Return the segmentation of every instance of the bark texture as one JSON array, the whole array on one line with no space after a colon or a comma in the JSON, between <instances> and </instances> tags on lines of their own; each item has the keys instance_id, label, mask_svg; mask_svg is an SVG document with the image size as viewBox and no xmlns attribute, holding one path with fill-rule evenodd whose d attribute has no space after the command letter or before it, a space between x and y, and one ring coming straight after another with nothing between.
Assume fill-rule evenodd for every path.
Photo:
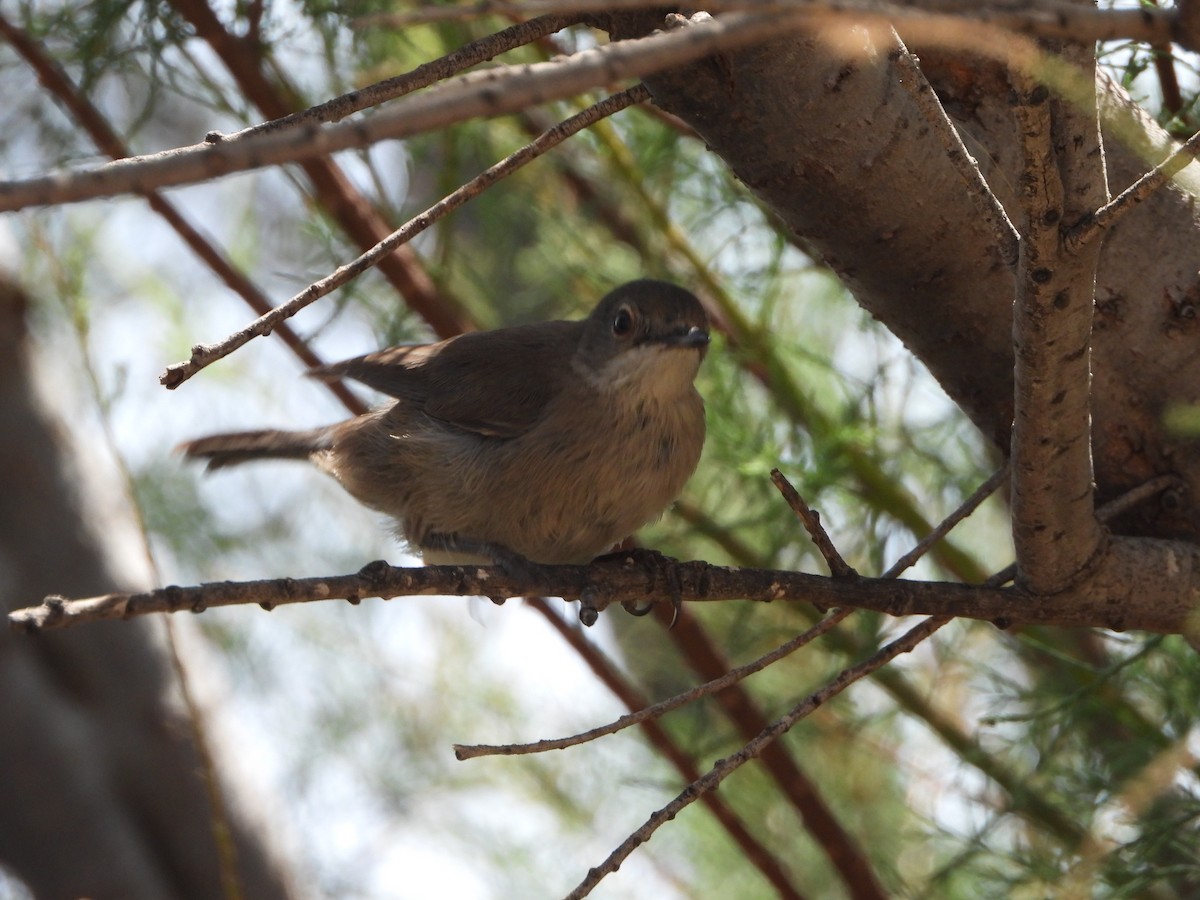
<instances>
[{"instance_id":1,"label":"bark texture","mask_svg":"<svg viewBox=\"0 0 1200 900\"><path fill-rule=\"evenodd\" d=\"M1012 306L1015 294L1017 197L1022 155L1004 71L992 62L941 48L918 52L922 69L954 128L940 127L919 102L919 90L904 90L904 49L882 31L844 30L786 35L772 42L714 57L646 79L656 104L688 122L750 188L837 271L860 303L901 339L984 433L1007 453L1013 414ZM1098 265L1093 332L1092 433L1097 502L1104 502L1157 474L1176 473L1187 486L1112 523L1115 533L1194 540L1200 535L1200 512L1189 499L1200 489L1200 459L1195 441L1167 433L1162 416L1173 405L1200 402L1200 323L1196 316L1200 262L1194 165L1122 220L1106 237ZM1169 142L1120 90L1101 79L1102 125L1110 191L1118 193L1169 152ZM598 20L616 38L639 35L662 25L661 15L627 13ZM962 165L962 145L978 163L986 184ZM992 197L1009 213L999 217Z\"/></svg>"}]
</instances>

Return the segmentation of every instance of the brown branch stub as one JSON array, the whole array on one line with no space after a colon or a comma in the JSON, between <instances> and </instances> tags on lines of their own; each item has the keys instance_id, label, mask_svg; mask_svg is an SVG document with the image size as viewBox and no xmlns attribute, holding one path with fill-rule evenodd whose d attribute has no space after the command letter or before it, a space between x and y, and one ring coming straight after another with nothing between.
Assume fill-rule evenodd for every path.
<instances>
[{"instance_id":1,"label":"brown branch stub","mask_svg":"<svg viewBox=\"0 0 1200 900\"><path fill-rule=\"evenodd\" d=\"M778 468L771 470L771 479L790 507L796 514L808 532L815 545L826 561L833 576L837 578L848 578L857 577L858 572L844 560L828 535L820 521L819 513L810 507Z\"/></svg>"}]
</instances>

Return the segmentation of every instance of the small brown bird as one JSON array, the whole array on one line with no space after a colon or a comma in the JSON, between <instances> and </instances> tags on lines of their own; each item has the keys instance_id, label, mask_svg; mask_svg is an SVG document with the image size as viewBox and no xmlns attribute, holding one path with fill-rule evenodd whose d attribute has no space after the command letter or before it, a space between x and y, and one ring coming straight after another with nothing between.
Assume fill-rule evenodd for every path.
<instances>
[{"instance_id":1,"label":"small brown bird","mask_svg":"<svg viewBox=\"0 0 1200 900\"><path fill-rule=\"evenodd\" d=\"M312 371L320 379L351 378L395 398L392 405L338 424L305 431L266 430L217 435L188 442L180 448L189 456L208 460L208 470L264 458L307 459L337 479L360 502L394 517L407 541L422 552L427 563L527 561L550 564L585 564L661 513L677 497L698 463L705 436L704 406L693 382L709 342L706 313L691 292L661 281L638 280L615 289L583 321L554 321L462 335L434 344L395 347Z\"/></svg>"}]
</instances>

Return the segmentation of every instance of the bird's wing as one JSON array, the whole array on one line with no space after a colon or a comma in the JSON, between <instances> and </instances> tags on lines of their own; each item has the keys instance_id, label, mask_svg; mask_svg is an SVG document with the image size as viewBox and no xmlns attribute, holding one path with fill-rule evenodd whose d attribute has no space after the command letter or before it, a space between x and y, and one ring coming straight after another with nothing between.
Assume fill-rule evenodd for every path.
<instances>
[{"instance_id":1,"label":"bird's wing","mask_svg":"<svg viewBox=\"0 0 1200 900\"><path fill-rule=\"evenodd\" d=\"M582 322L552 322L465 334L439 343L395 347L314 370L311 374L323 379L347 377L408 403L457 428L492 437L516 437L533 425L570 372L570 361L577 345Z\"/></svg>"}]
</instances>

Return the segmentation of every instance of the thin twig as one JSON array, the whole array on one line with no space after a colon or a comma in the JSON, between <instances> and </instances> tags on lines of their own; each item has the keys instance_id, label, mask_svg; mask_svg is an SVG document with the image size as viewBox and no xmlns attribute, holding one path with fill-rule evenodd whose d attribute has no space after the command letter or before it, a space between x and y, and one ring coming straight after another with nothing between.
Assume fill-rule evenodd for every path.
<instances>
[{"instance_id":1,"label":"thin twig","mask_svg":"<svg viewBox=\"0 0 1200 900\"><path fill-rule=\"evenodd\" d=\"M844 560L828 535L820 521L819 513L811 508L782 473L776 468L770 472L772 481L805 527L817 548L825 559L832 575L838 578L857 577L858 572Z\"/></svg>"},{"instance_id":2,"label":"thin twig","mask_svg":"<svg viewBox=\"0 0 1200 900\"><path fill-rule=\"evenodd\" d=\"M630 710L645 707L649 702L617 669L610 659L577 627L570 624L553 610L545 598L528 598L529 604L548 621L555 630L580 657L598 679ZM775 889L782 900L802 900L803 896L793 883L793 877L780 863L775 853L751 833L737 813L716 794L710 793L701 800L742 851L746 857ZM694 781L702 775L692 758L660 723L652 719L641 721L640 726L646 738L677 770L685 782Z\"/></svg>"},{"instance_id":3,"label":"thin twig","mask_svg":"<svg viewBox=\"0 0 1200 900\"><path fill-rule=\"evenodd\" d=\"M579 23L584 13L544 15L512 26L468 43L441 58L420 65L408 72L388 78L292 114L221 136L221 143L237 142L254 136L308 125L338 121L350 115L398 98L451 77L505 52L528 44L540 38Z\"/></svg>"},{"instance_id":4,"label":"thin twig","mask_svg":"<svg viewBox=\"0 0 1200 900\"><path fill-rule=\"evenodd\" d=\"M227 356L256 337L267 335L279 324L314 302L366 271L396 249L488 188L572 135L605 117L649 98L649 91L641 84L611 96L548 130L532 142L491 167L407 222L365 253L309 286L295 296L217 344L194 346L189 360L168 367L160 378L162 384L172 390L210 364Z\"/></svg>"},{"instance_id":5,"label":"thin twig","mask_svg":"<svg viewBox=\"0 0 1200 900\"><path fill-rule=\"evenodd\" d=\"M1140 203L1147 199L1196 159L1200 149L1200 130L1177 148L1169 157L1149 171L1092 215L1085 218L1071 229L1066 236L1068 249L1074 251L1097 239Z\"/></svg>"},{"instance_id":6,"label":"thin twig","mask_svg":"<svg viewBox=\"0 0 1200 900\"><path fill-rule=\"evenodd\" d=\"M958 129L951 120L944 106L913 55L897 34L893 37L899 48L894 58L900 85L907 91L917 108L928 123L934 137L940 143L950 165L958 171L967 197L974 205L981 220L989 223L991 232L1003 243L1002 257L1014 267L1018 259L1019 235L1006 210L982 173L974 157L968 150Z\"/></svg>"},{"instance_id":7,"label":"thin twig","mask_svg":"<svg viewBox=\"0 0 1200 900\"><path fill-rule=\"evenodd\" d=\"M970 515L979 505L1005 483L1009 474L1009 466L1006 462L982 484L955 510L926 536L911 550L895 562L881 577L885 579L896 578L914 564L963 519Z\"/></svg>"},{"instance_id":8,"label":"thin twig","mask_svg":"<svg viewBox=\"0 0 1200 900\"><path fill-rule=\"evenodd\" d=\"M87 132L98 147L114 159L126 158L130 155L127 147L102 115L78 89L62 68L45 54L40 46L0 14L0 33L31 67L47 90L61 102ZM235 267L231 260L186 219L174 204L155 191L147 191L144 195L150 208L164 219L203 262L256 313L262 316L272 308L269 300L247 276ZM276 327L279 336L294 354L309 368L319 367L323 362L305 341L285 322ZM366 412L367 406L342 381L323 381L324 386L354 415Z\"/></svg>"},{"instance_id":9,"label":"thin twig","mask_svg":"<svg viewBox=\"0 0 1200 900\"><path fill-rule=\"evenodd\" d=\"M651 815L647 822L618 846L601 865L590 870L584 880L567 896L567 900L578 900L588 895L605 876L615 871L636 848L647 841L659 827L672 819L699 797L715 789L731 774L746 762L759 756L765 747L792 728L800 720L860 679L885 665L897 656L910 651L951 619L947 617L932 617L925 620L863 662L843 670L839 675L799 703L736 753L720 761L704 776L686 787L674 800Z\"/></svg>"},{"instance_id":10,"label":"thin twig","mask_svg":"<svg viewBox=\"0 0 1200 900\"><path fill-rule=\"evenodd\" d=\"M1107 522L1146 500L1159 494L1166 490L1182 486L1183 482L1178 476L1168 474L1155 477L1131 489L1099 507L1096 512L1097 518L1102 522Z\"/></svg>"},{"instance_id":11,"label":"thin twig","mask_svg":"<svg viewBox=\"0 0 1200 900\"><path fill-rule=\"evenodd\" d=\"M754 661L729 671L724 675L660 702L620 717L612 722L569 737L542 740L530 743L505 745L454 745L455 755L460 760L494 755L513 756L569 748L620 731L649 719L656 719L673 710L727 688L794 652L827 632L847 617L854 610L842 609L832 612L811 628Z\"/></svg>"}]
</instances>

